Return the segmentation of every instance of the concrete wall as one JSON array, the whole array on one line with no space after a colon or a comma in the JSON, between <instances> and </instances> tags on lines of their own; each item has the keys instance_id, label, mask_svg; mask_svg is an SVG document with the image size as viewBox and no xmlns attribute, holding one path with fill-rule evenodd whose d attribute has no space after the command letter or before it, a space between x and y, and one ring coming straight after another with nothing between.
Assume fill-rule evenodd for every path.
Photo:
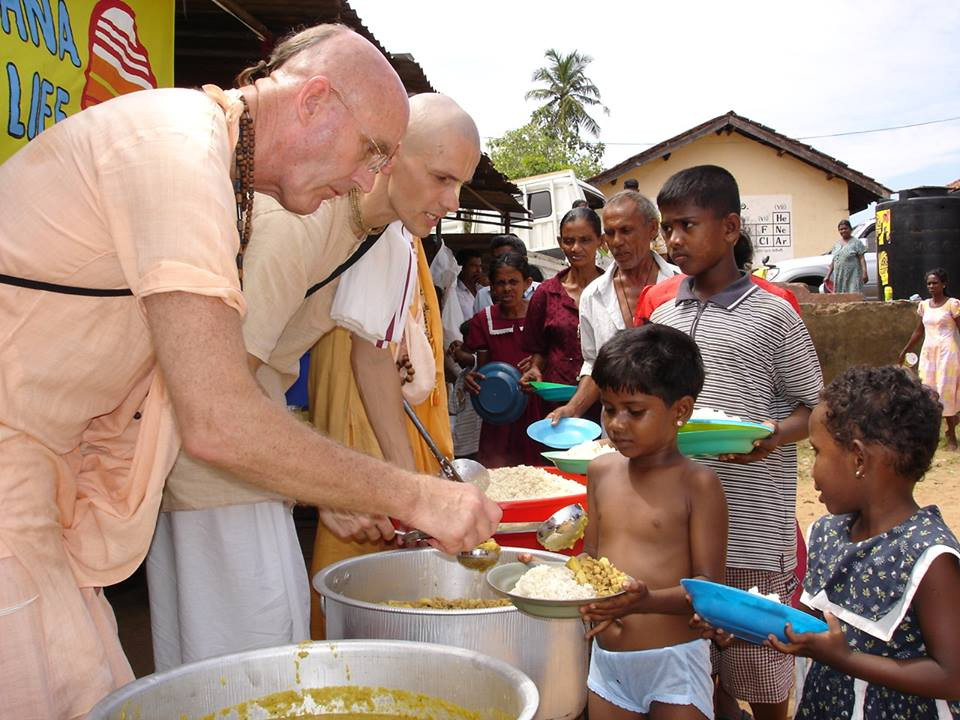
<instances>
[{"instance_id":1,"label":"concrete wall","mask_svg":"<svg viewBox=\"0 0 960 720\"><path fill-rule=\"evenodd\" d=\"M826 384L847 367L854 365L878 365L895 364L899 353L917 325L917 303L904 300L889 302L804 302L804 298L797 298L801 301L802 316L816 348ZM914 350L919 353L919 343Z\"/></svg>"},{"instance_id":2,"label":"concrete wall","mask_svg":"<svg viewBox=\"0 0 960 720\"><path fill-rule=\"evenodd\" d=\"M787 154L778 157L778 151L735 132L704 136L676 150L665 160L655 159L616 178L614 182L603 182L597 187L608 197L623 189L623 181L629 178L637 179L640 191L654 200L663 183L674 173L686 168L703 164L715 164L728 169L737 179L741 195L792 195L793 258L828 252L838 238L836 228L839 220L849 217L847 185L845 180L838 178L828 180L826 172Z\"/></svg>"}]
</instances>

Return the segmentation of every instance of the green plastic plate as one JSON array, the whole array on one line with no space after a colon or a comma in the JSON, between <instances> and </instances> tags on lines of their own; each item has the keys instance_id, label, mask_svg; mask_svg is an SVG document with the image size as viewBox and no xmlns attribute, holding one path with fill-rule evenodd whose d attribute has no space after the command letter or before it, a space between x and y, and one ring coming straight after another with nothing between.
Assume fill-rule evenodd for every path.
<instances>
[{"instance_id":1,"label":"green plastic plate","mask_svg":"<svg viewBox=\"0 0 960 720\"><path fill-rule=\"evenodd\" d=\"M579 607L595 601L604 600L623 594L622 592L600 598L573 600L546 600L530 598L516 595L511 592L519 579L531 566L524 563L516 562L497 565L486 574L487 582L495 591L508 598L518 609L531 615L547 619L563 619L580 618ZM563 566L563 563L542 563L558 566Z\"/></svg>"},{"instance_id":2,"label":"green plastic plate","mask_svg":"<svg viewBox=\"0 0 960 720\"><path fill-rule=\"evenodd\" d=\"M587 473L587 467L590 461L589 459L571 459L562 457L563 451L547 451L540 454L554 464L561 471L573 474L584 475Z\"/></svg>"},{"instance_id":3,"label":"green plastic plate","mask_svg":"<svg viewBox=\"0 0 960 720\"><path fill-rule=\"evenodd\" d=\"M570 400L576 392L577 386L549 382L537 381L533 381L529 383L537 395L546 400L552 402L566 402Z\"/></svg>"},{"instance_id":4,"label":"green plastic plate","mask_svg":"<svg viewBox=\"0 0 960 720\"><path fill-rule=\"evenodd\" d=\"M726 454L740 454L752 452L754 441L769 436L772 432L769 426L758 423L731 421L699 421L685 424L678 433L678 449L685 455L693 457Z\"/></svg>"}]
</instances>

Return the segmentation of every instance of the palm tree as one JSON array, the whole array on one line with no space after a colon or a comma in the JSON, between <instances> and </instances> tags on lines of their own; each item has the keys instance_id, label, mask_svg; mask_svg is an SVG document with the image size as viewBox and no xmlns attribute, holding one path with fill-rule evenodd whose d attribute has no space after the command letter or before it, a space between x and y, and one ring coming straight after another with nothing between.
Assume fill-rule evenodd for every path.
<instances>
[{"instance_id":1,"label":"palm tree","mask_svg":"<svg viewBox=\"0 0 960 720\"><path fill-rule=\"evenodd\" d=\"M532 76L533 82L544 83L546 87L536 88L526 93L525 98L545 102L534 114L542 118L552 118L550 123L569 132L572 137L578 138L581 127L595 137L599 137L600 127L587 111L587 107L598 106L608 115L610 111L600 103L600 91L585 74L586 68L594 58L576 51L563 55L553 48L544 53L549 65L537 69Z\"/></svg>"}]
</instances>

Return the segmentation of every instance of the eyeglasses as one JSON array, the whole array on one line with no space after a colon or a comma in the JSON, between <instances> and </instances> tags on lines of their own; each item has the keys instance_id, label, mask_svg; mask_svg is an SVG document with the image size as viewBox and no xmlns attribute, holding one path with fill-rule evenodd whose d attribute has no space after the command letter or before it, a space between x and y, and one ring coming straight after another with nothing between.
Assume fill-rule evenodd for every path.
<instances>
[{"instance_id":1,"label":"eyeglasses","mask_svg":"<svg viewBox=\"0 0 960 720\"><path fill-rule=\"evenodd\" d=\"M334 86L330 85L330 90L339 101L357 125L361 134L373 149L370 160L365 168L372 174L378 174L388 162L392 159L393 153L385 153L374 139L364 130L362 125L354 112L346 102L341 94Z\"/></svg>"}]
</instances>

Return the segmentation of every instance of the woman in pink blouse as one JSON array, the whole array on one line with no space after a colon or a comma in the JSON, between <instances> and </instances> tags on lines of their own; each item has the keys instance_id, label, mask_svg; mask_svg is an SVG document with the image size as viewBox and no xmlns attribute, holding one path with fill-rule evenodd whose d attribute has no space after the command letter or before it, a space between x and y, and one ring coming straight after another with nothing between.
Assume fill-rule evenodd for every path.
<instances>
[{"instance_id":1,"label":"woman in pink blouse","mask_svg":"<svg viewBox=\"0 0 960 720\"><path fill-rule=\"evenodd\" d=\"M561 220L558 242L570 266L540 286L530 300L522 341L522 349L531 355L531 366L520 380L528 389L530 381L546 381L577 386L583 361L579 332L579 300L583 289L603 272L595 263L596 252L602 243L601 222L596 212L589 208L580 207L570 210ZM598 421L600 408L594 407L585 416ZM557 405L545 403L545 411L552 410Z\"/></svg>"}]
</instances>

